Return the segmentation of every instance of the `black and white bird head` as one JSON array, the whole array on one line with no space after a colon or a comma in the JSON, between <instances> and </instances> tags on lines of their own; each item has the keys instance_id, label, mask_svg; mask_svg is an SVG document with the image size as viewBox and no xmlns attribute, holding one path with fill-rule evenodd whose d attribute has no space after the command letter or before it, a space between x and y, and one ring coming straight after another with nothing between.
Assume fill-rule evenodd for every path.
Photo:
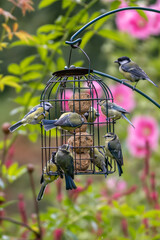
<instances>
[{"instance_id":1,"label":"black and white bird head","mask_svg":"<svg viewBox=\"0 0 160 240\"><path fill-rule=\"evenodd\" d=\"M123 65L132 61L131 60L129 57L124 56L119 58L115 61L114 62L114 63L118 63L119 65Z\"/></svg>"},{"instance_id":2,"label":"black and white bird head","mask_svg":"<svg viewBox=\"0 0 160 240\"><path fill-rule=\"evenodd\" d=\"M43 102L45 103L41 102L40 106L41 104L42 108L44 103L44 107L45 111L49 111L51 107L52 108L53 107L51 103L47 102Z\"/></svg>"}]
</instances>

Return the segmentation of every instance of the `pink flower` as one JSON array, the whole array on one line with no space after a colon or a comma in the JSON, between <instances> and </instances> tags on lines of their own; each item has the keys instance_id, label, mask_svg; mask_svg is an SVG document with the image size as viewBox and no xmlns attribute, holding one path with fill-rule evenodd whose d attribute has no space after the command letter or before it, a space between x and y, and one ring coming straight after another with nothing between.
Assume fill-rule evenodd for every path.
<instances>
[{"instance_id":1,"label":"pink flower","mask_svg":"<svg viewBox=\"0 0 160 240\"><path fill-rule=\"evenodd\" d=\"M59 228L55 229L53 233L54 239L55 240L62 240L64 231L62 228Z\"/></svg>"},{"instance_id":2,"label":"pink flower","mask_svg":"<svg viewBox=\"0 0 160 240\"><path fill-rule=\"evenodd\" d=\"M135 10L124 11L117 13L116 20L116 24L118 29L121 31L127 32L132 36L139 39L144 39L148 38L151 34L158 34L159 32L159 17L160 17L158 13L149 12L145 11L145 15L146 14L148 19L147 20L140 16L138 12ZM123 2L121 5L121 7L125 7L129 6L127 4ZM158 4L156 5L154 5L154 7L155 8L157 9ZM149 6L152 8L153 6Z\"/></svg>"},{"instance_id":3,"label":"pink flower","mask_svg":"<svg viewBox=\"0 0 160 240\"><path fill-rule=\"evenodd\" d=\"M159 35L160 33L160 14L158 13L152 12L148 12L147 15L149 16L150 22L149 21L150 25L150 33L153 35ZM157 1L155 4L150 6L150 8L158 10L160 10L160 1Z\"/></svg>"},{"instance_id":4,"label":"pink flower","mask_svg":"<svg viewBox=\"0 0 160 240\"><path fill-rule=\"evenodd\" d=\"M88 86L86 82L84 85L84 87L88 88L88 90L86 91L90 96L91 94L91 98L101 98L103 93L102 86L101 88L100 84L95 81L92 82L93 86L91 85L92 86ZM93 97L92 95L93 92ZM91 88L91 92L90 90Z\"/></svg>"},{"instance_id":5,"label":"pink flower","mask_svg":"<svg viewBox=\"0 0 160 240\"><path fill-rule=\"evenodd\" d=\"M126 181L122 180L120 180L114 177L109 177L111 178L107 179L107 188L113 192L123 192L127 189L127 185Z\"/></svg>"},{"instance_id":6,"label":"pink flower","mask_svg":"<svg viewBox=\"0 0 160 240\"><path fill-rule=\"evenodd\" d=\"M113 95L114 101L114 102L122 107L128 111L132 111L134 109L136 102L135 104L134 94L132 90L125 86L121 84L118 84L110 86L110 89Z\"/></svg>"},{"instance_id":7,"label":"pink flower","mask_svg":"<svg viewBox=\"0 0 160 240\"><path fill-rule=\"evenodd\" d=\"M62 94L62 100L66 100L70 99L73 94L74 93L70 90L66 90L64 95L64 91ZM68 111L70 111L68 104L68 101L62 101L62 106L63 110Z\"/></svg>"},{"instance_id":8,"label":"pink flower","mask_svg":"<svg viewBox=\"0 0 160 240\"><path fill-rule=\"evenodd\" d=\"M159 135L158 128L158 124L154 118L153 117L145 116L136 116L132 121L132 122L135 127L135 129L134 129L129 126L128 131L128 137L127 141L128 147L132 155L136 157L144 157L148 151L146 148L146 144L147 142L151 150L155 150L157 148Z\"/></svg>"}]
</instances>

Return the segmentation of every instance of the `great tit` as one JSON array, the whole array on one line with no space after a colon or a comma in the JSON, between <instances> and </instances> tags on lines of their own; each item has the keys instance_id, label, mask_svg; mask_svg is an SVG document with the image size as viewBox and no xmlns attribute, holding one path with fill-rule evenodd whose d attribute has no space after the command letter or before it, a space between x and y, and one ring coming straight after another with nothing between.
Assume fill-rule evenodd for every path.
<instances>
[{"instance_id":1,"label":"great tit","mask_svg":"<svg viewBox=\"0 0 160 240\"><path fill-rule=\"evenodd\" d=\"M54 157L53 156L50 160L50 161L47 162L47 167L45 166L43 170L43 173L41 177L40 183L42 184L41 187L40 191L37 198L37 201L40 201L43 197L44 192L48 183L50 183L56 180L59 176L58 169L54 161ZM49 175L49 172L54 172L56 175ZM57 171L57 174L56 173Z\"/></svg>"},{"instance_id":2,"label":"great tit","mask_svg":"<svg viewBox=\"0 0 160 240\"><path fill-rule=\"evenodd\" d=\"M91 161L102 171L105 173L105 178L107 175L106 162L105 155L97 148L93 148L95 149L91 150L90 155L92 159Z\"/></svg>"},{"instance_id":3,"label":"great tit","mask_svg":"<svg viewBox=\"0 0 160 240\"><path fill-rule=\"evenodd\" d=\"M122 118L128 121L131 126L134 127L132 123L130 121L125 115L125 114L129 114L129 112L128 112L123 108L115 103L112 102L108 100L103 100L99 102L99 104L101 107L101 109L102 113L110 119L117 120L121 118Z\"/></svg>"},{"instance_id":4,"label":"great tit","mask_svg":"<svg viewBox=\"0 0 160 240\"><path fill-rule=\"evenodd\" d=\"M55 120L45 120L47 119L42 120L42 124L44 125L44 128L46 131L59 126L63 129L66 130L70 131L75 129L81 127L84 122L84 118L80 115L79 114L74 112L75 113L71 112L65 112L67 113L63 113L57 121L57 119Z\"/></svg>"},{"instance_id":5,"label":"great tit","mask_svg":"<svg viewBox=\"0 0 160 240\"><path fill-rule=\"evenodd\" d=\"M70 151L70 145L66 144L60 146L57 153L56 152L55 161L56 163L58 168L62 169L64 171L65 177L66 186L66 190L70 190L75 189L77 188L73 180L74 178L74 166L73 157Z\"/></svg>"},{"instance_id":6,"label":"great tit","mask_svg":"<svg viewBox=\"0 0 160 240\"><path fill-rule=\"evenodd\" d=\"M52 103L46 102L42 103L42 101L40 104L32 108L23 118L23 119L19 121L13 125L9 128L10 132L13 132L22 125L25 126L27 124L34 124L32 125L40 123L43 118L47 116L48 116L50 108L54 107L50 104Z\"/></svg>"},{"instance_id":7,"label":"great tit","mask_svg":"<svg viewBox=\"0 0 160 240\"><path fill-rule=\"evenodd\" d=\"M105 139L105 154L106 156L111 158L115 160L116 161L119 173L119 175L120 177L123 172L122 169L123 161L123 157L122 153L121 146L119 139L117 135L113 133L107 133L107 135L106 133L104 137Z\"/></svg>"},{"instance_id":8,"label":"great tit","mask_svg":"<svg viewBox=\"0 0 160 240\"><path fill-rule=\"evenodd\" d=\"M97 116L101 115L96 111L97 110L93 107L89 107L91 108L85 113L84 114L85 118L86 116L87 122L93 123L91 122L94 122L96 120Z\"/></svg>"},{"instance_id":9,"label":"great tit","mask_svg":"<svg viewBox=\"0 0 160 240\"><path fill-rule=\"evenodd\" d=\"M124 56L119 58L113 63L118 63L119 65L119 71L123 74L126 79L131 81L132 82L136 82L135 86L134 86L135 88L139 80L147 80L157 87L158 87L148 76L138 65L129 58L125 56Z\"/></svg>"}]
</instances>

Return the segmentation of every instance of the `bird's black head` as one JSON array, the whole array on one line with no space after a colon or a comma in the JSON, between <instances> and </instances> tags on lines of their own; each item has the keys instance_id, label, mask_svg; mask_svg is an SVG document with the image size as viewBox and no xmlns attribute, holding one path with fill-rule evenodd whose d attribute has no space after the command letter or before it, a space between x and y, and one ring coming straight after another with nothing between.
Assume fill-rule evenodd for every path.
<instances>
[{"instance_id":1,"label":"bird's black head","mask_svg":"<svg viewBox=\"0 0 160 240\"><path fill-rule=\"evenodd\" d=\"M131 62L131 59L128 57L124 56L119 58L115 61L114 62L114 63L118 63L119 65L123 65L123 64Z\"/></svg>"}]
</instances>

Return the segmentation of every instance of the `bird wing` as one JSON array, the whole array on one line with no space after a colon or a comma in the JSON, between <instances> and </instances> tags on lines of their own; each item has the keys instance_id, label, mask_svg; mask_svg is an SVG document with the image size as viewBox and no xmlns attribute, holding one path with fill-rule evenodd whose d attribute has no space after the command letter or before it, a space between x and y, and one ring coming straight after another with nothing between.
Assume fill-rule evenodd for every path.
<instances>
[{"instance_id":1,"label":"bird wing","mask_svg":"<svg viewBox=\"0 0 160 240\"><path fill-rule=\"evenodd\" d=\"M36 106L31 109L23 118L25 118L29 115L36 111L39 106L40 108L40 104Z\"/></svg>"},{"instance_id":2,"label":"bird wing","mask_svg":"<svg viewBox=\"0 0 160 240\"><path fill-rule=\"evenodd\" d=\"M70 114L66 115L68 116L64 115L66 116L60 118L56 121L55 126L63 126L66 127L64 126L68 127L71 126L69 119Z\"/></svg>"},{"instance_id":3,"label":"bird wing","mask_svg":"<svg viewBox=\"0 0 160 240\"><path fill-rule=\"evenodd\" d=\"M130 62L129 64L127 63L121 66L122 70L126 72L129 72L134 75L141 79L146 79L150 78L148 76L137 64L133 63Z\"/></svg>"},{"instance_id":4,"label":"bird wing","mask_svg":"<svg viewBox=\"0 0 160 240\"><path fill-rule=\"evenodd\" d=\"M117 111L124 113L128 113L128 114L130 113L125 110L125 109L118 105L114 103L113 102L113 107L112 108Z\"/></svg>"},{"instance_id":5,"label":"bird wing","mask_svg":"<svg viewBox=\"0 0 160 240\"><path fill-rule=\"evenodd\" d=\"M123 157L121 147L121 145L118 139L114 139L116 140L113 140L108 143L108 148L111 153L116 160L121 164L119 165L123 165Z\"/></svg>"}]
</instances>

